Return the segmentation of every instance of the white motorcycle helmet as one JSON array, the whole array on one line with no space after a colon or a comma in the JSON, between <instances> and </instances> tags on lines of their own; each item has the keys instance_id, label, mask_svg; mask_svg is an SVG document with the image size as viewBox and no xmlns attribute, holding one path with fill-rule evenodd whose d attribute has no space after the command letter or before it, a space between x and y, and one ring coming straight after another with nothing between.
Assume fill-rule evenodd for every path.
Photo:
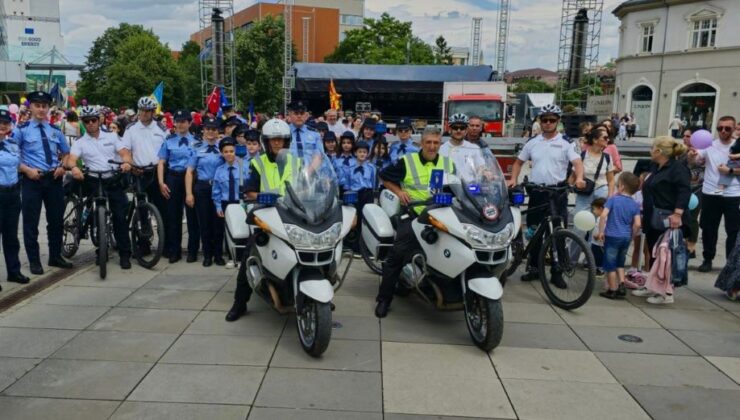
<instances>
[{"instance_id":1,"label":"white motorcycle helmet","mask_svg":"<svg viewBox=\"0 0 740 420\"><path fill-rule=\"evenodd\" d=\"M141 97L138 101L137 106L139 110L155 110L157 107L157 103L150 97Z\"/></svg>"},{"instance_id":2,"label":"white motorcycle helmet","mask_svg":"<svg viewBox=\"0 0 740 420\"><path fill-rule=\"evenodd\" d=\"M275 138L282 138L284 141L284 148L290 147L291 137L291 131L289 125L284 121L276 118L268 120L263 126L261 138L263 149L266 153L270 153L269 140Z\"/></svg>"},{"instance_id":3,"label":"white motorcycle helmet","mask_svg":"<svg viewBox=\"0 0 740 420\"><path fill-rule=\"evenodd\" d=\"M98 107L90 105L86 105L81 108L79 113L79 117L82 118L91 118L93 117L98 118L100 114Z\"/></svg>"}]
</instances>

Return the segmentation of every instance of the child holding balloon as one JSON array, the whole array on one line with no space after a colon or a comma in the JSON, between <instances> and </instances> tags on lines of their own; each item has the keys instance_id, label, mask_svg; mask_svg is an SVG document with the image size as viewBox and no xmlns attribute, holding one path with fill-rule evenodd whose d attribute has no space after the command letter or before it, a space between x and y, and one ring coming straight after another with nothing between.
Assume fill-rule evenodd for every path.
<instances>
[{"instance_id":1,"label":"child holding balloon","mask_svg":"<svg viewBox=\"0 0 740 420\"><path fill-rule=\"evenodd\" d=\"M740 169L740 138L735 140L734 144L731 146L729 154L729 159L727 163L727 167L731 169ZM731 175L727 175L720 173L719 184L719 192L723 193L725 188L731 184L735 176Z\"/></svg>"}]
</instances>

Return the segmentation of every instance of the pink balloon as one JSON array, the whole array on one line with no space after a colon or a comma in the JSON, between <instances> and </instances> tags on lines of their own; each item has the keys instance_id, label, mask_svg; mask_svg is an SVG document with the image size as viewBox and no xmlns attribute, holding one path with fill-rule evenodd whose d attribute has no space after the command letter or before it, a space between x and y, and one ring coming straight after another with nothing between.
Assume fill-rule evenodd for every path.
<instances>
[{"instance_id":1,"label":"pink balloon","mask_svg":"<svg viewBox=\"0 0 740 420\"><path fill-rule=\"evenodd\" d=\"M713 137L710 131L703 130L698 130L692 134L691 139L691 146L698 150L702 150L707 148L711 146L713 141Z\"/></svg>"},{"instance_id":2,"label":"pink balloon","mask_svg":"<svg viewBox=\"0 0 740 420\"><path fill-rule=\"evenodd\" d=\"M8 107L8 109L11 113L16 114L18 113L19 109L18 105L16 104L10 104Z\"/></svg>"}]
</instances>

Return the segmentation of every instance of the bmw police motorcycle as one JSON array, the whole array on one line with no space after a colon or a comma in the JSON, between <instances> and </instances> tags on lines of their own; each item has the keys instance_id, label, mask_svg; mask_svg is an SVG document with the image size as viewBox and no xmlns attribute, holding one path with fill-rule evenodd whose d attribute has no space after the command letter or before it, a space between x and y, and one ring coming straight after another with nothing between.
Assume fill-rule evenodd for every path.
<instances>
[{"instance_id":1,"label":"bmw police motorcycle","mask_svg":"<svg viewBox=\"0 0 740 420\"><path fill-rule=\"evenodd\" d=\"M405 295L414 292L440 310L463 309L468 329L473 342L484 351L490 351L500 343L504 328L502 302L503 288L500 278L511 256L510 244L521 226L521 214L518 208L510 207L505 178L494 156L489 150L476 148L476 152L468 153L464 164L456 167L456 175L446 175L440 170L432 175L429 188L435 193L433 199L423 203L428 206L412 223L412 228L421 247L420 251L410 256L403 269L396 294ZM392 251L395 221L407 215L408 209L421 203L412 201L406 209L401 207L398 197L387 189L380 194L380 205L368 204L363 208L363 225L361 231L363 245L375 258L382 259Z\"/></svg>"},{"instance_id":2,"label":"bmw police motorcycle","mask_svg":"<svg viewBox=\"0 0 740 420\"><path fill-rule=\"evenodd\" d=\"M346 254L348 261L341 275L338 269L344 257L342 241L356 222L356 209L342 204L338 197L338 186L330 160L322 153L296 158L283 149L275 160L285 181L279 192L258 194L257 202L246 207L231 205L226 208L227 242L234 256L241 245L244 249L238 276L244 276L255 293L268 302L281 314L295 311L299 338L304 351L313 356L320 356L329 346L332 327L332 301L335 290L341 286L351 263L351 253Z\"/></svg>"}]
</instances>

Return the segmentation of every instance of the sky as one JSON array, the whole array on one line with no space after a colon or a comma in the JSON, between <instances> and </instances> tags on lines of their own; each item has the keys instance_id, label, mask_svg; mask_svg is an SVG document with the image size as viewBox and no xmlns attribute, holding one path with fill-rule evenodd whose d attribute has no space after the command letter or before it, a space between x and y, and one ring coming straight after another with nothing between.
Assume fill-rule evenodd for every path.
<instances>
[{"instance_id":1,"label":"sky","mask_svg":"<svg viewBox=\"0 0 740 420\"><path fill-rule=\"evenodd\" d=\"M125 22L152 28L157 35L173 49L179 49L192 33L198 31L198 0L60 0L62 34L65 42L65 54L72 62L83 63L93 41L109 27ZM440 35L444 36L450 46L469 47L472 17L483 17L482 43L485 64L493 64L495 45L498 0L365 0L365 17L379 17L384 11L401 20L413 22L413 33L431 44ZM553 70L557 70L557 62L562 1L558 0L511 0L512 5L507 57L507 69L511 71L527 68L540 67ZM622 0L604 0L599 62L604 63L616 55L618 44L618 33L619 21L610 13ZM253 0L235 0L235 10L239 10L257 2Z\"/></svg>"}]
</instances>

